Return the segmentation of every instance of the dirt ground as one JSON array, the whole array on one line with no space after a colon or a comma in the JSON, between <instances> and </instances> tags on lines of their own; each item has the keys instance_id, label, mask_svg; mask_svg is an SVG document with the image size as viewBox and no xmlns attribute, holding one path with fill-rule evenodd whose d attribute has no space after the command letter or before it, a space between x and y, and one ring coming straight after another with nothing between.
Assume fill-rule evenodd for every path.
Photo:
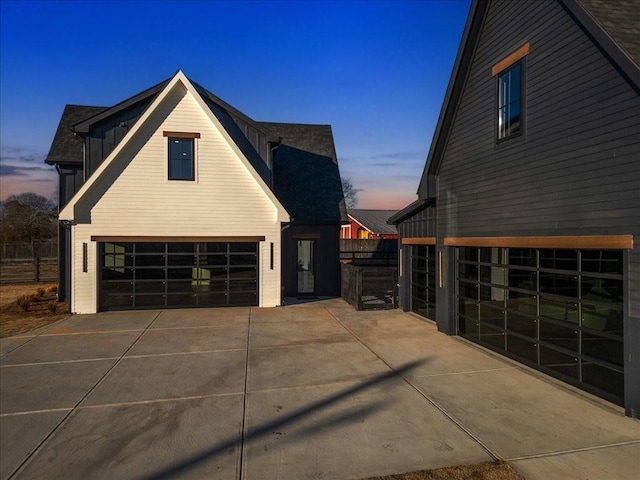
<instances>
[{"instance_id":1,"label":"dirt ground","mask_svg":"<svg viewBox=\"0 0 640 480\"><path fill-rule=\"evenodd\" d=\"M46 325L67 315L68 308L66 303L58 303L56 297L56 283L23 283L19 284L0 284L0 338L17 335ZM18 303L18 299L25 295L31 297L28 307L25 311Z\"/></svg>"},{"instance_id":2,"label":"dirt ground","mask_svg":"<svg viewBox=\"0 0 640 480\"><path fill-rule=\"evenodd\" d=\"M507 464L503 462L484 462L479 464L463 466L449 467L438 469L407 473L381 477L375 477L365 480L526 480Z\"/></svg>"}]
</instances>

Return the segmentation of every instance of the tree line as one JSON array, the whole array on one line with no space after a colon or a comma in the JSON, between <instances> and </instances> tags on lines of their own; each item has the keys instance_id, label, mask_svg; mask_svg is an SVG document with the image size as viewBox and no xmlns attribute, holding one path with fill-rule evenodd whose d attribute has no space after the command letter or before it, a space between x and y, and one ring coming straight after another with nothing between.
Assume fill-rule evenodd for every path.
<instances>
[{"instance_id":1,"label":"tree line","mask_svg":"<svg viewBox=\"0 0 640 480\"><path fill-rule=\"evenodd\" d=\"M4 244L17 243L29 243L31 247L31 254L36 257L36 244L43 242L57 239L58 228L56 203L38 194L29 192L10 196L0 203L0 242Z\"/></svg>"}]
</instances>

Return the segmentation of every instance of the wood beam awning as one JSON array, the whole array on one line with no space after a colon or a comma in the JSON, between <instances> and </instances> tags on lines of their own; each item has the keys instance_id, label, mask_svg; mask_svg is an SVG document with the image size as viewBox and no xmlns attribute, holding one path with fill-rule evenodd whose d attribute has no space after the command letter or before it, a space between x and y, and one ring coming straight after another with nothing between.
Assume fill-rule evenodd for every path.
<instances>
[{"instance_id":1,"label":"wood beam awning","mask_svg":"<svg viewBox=\"0 0 640 480\"><path fill-rule=\"evenodd\" d=\"M179 243L245 243L243 242L252 243L265 241L265 236L101 236L91 236L91 241L98 242L107 242L111 243L120 242L137 242L141 243L156 242Z\"/></svg>"},{"instance_id":2,"label":"wood beam awning","mask_svg":"<svg viewBox=\"0 0 640 480\"><path fill-rule=\"evenodd\" d=\"M632 249L634 245L634 240L633 235L603 235L599 236L548 236L526 237L446 237L444 240L444 246L469 247L501 247L524 248L569 249Z\"/></svg>"}]
</instances>

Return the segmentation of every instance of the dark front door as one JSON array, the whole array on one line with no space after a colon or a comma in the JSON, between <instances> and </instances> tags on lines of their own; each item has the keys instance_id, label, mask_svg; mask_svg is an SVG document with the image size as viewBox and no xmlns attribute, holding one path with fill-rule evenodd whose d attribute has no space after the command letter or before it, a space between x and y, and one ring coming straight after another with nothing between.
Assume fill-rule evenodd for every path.
<instances>
[{"instance_id":1,"label":"dark front door","mask_svg":"<svg viewBox=\"0 0 640 480\"><path fill-rule=\"evenodd\" d=\"M297 240L297 293L303 295L311 295L315 293L315 277L314 254L315 240Z\"/></svg>"}]
</instances>

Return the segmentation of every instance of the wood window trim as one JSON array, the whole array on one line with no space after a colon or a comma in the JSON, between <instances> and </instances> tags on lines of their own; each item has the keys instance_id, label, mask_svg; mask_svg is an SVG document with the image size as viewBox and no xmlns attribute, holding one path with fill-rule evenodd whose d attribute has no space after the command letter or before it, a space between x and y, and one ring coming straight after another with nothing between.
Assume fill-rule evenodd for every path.
<instances>
[{"instance_id":1,"label":"wood window trim","mask_svg":"<svg viewBox=\"0 0 640 480\"><path fill-rule=\"evenodd\" d=\"M633 235L604 235L600 236L558 236L536 237L448 237L444 239L444 246L461 247L500 247L523 248L562 249L633 249L634 245L634 240Z\"/></svg>"},{"instance_id":2,"label":"wood window trim","mask_svg":"<svg viewBox=\"0 0 640 480\"><path fill-rule=\"evenodd\" d=\"M509 55L498 62L492 67L491 72L494 77L503 71L511 66L524 57L529 54L530 50L530 43L527 43Z\"/></svg>"},{"instance_id":3,"label":"wood window trim","mask_svg":"<svg viewBox=\"0 0 640 480\"><path fill-rule=\"evenodd\" d=\"M265 241L265 236L175 236L97 236L91 236L91 241L98 242L106 242L110 243L123 242L156 242L179 243L241 243L250 242L252 243Z\"/></svg>"},{"instance_id":4,"label":"wood window trim","mask_svg":"<svg viewBox=\"0 0 640 480\"><path fill-rule=\"evenodd\" d=\"M163 131L163 136L165 137L182 138L189 138L193 139L201 137L200 133L186 132L185 132Z\"/></svg>"},{"instance_id":5,"label":"wood window trim","mask_svg":"<svg viewBox=\"0 0 640 480\"><path fill-rule=\"evenodd\" d=\"M436 237L405 237L407 238L402 238L401 243L403 245L436 245Z\"/></svg>"}]
</instances>

